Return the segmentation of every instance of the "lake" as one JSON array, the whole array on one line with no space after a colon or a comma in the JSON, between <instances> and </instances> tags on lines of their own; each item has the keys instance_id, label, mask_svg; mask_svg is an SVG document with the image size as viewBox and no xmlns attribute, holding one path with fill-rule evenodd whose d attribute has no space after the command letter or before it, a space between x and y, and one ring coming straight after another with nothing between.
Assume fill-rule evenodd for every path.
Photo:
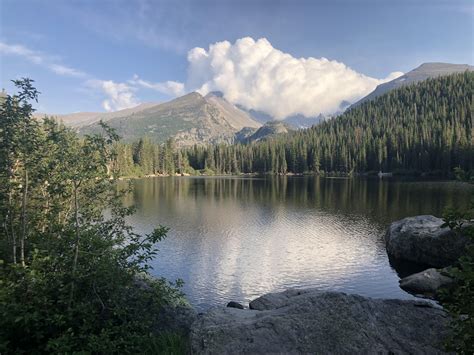
<instances>
[{"instance_id":1,"label":"lake","mask_svg":"<svg viewBox=\"0 0 474 355\"><path fill-rule=\"evenodd\" d=\"M336 290L379 298L414 298L398 287L399 275L390 263L385 250L384 233L389 223L404 217L420 214L432 214L440 216L445 206L467 206L474 187L456 182L417 181L399 181L370 179L318 178L320 177L162 177L133 180L133 192L127 198L127 203L136 205L137 211L129 220L136 232L147 233L160 224L170 227L168 237L159 244L160 252L153 264L153 274L170 280L183 279L185 283L183 290L192 304L200 311L215 305L225 305L229 300L245 303L265 293L283 290L292 287L315 287L327 290Z\"/></svg>"}]
</instances>

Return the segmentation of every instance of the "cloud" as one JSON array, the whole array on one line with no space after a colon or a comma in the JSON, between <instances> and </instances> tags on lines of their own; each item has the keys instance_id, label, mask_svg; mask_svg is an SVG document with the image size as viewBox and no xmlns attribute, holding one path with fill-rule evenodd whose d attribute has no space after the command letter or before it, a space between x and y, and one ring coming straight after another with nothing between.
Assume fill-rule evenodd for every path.
<instances>
[{"instance_id":1,"label":"cloud","mask_svg":"<svg viewBox=\"0 0 474 355\"><path fill-rule=\"evenodd\" d=\"M94 79L86 82L86 85L92 88L98 89L102 91L108 98L102 102L102 107L107 111L116 111L136 106L140 103L135 96L134 92L136 89L124 83L118 83L111 80L100 80Z\"/></svg>"},{"instance_id":2,"label":"cloud","mask_svg":"<svg viewBox=\"0 0 474 355\"><path fill-rule=\"evenodd\" d=\"M1 54L21 56L32 62L36 64L42 64L43 62L43 58L35 52L22 45L14 44L10 45L3 42L0 42L0 52Z\"/></svg>"},{"instance_id":3,"label":"cloud","mask_svg":"<svg viewBox=\"0 0 474 355\"><path fill-rule=\"evenodd\" d=\"M247 108L266 112L279 119L298 114L313 116L320 114L330 114L338 111L342 101L354 102L371 92L378 85L404 74L399 72L391 73L386 79L377 79L359 73L340 62L323 58L296 58L273 47L267 39L263 38L256 41L247 37L239 39L233 44L227 41L214 43L207 49L196 47L188 52L188 76L185 91L197 91L203 94L213 91L221 91L226 99L233 103L242 105Z\"/></svg>"},{"instance_id":4,"label":"cloud","mask_svg":"<svg viewBox=\"0 0 474 355\"><path fill-rule=\"evenodd\" d=\"M340 62L323 58L296 58L273 47L267 39L263 38L257 40L248 37L239 39L234 44L227 41L212 43L207 50L197 47L188 51L188 76L185 84L175 81L151 82L134 75L132 79L125 82L117 82L110 80L100 80L89 74L61 63L58 58L39 52L18 44L8 44L0 41L0 54L20 56L37 65L43 66L58 75L83 79L87 88L100 91L105 97L101 104L106 111L113 111L133 107L140 103L135 93L140 89L149 89L174 97L193 91L197 91L204 95L211 91L221 91L226 99L235 104L239 104L247 108L265 112L277 119L282 119L292 115L301 114L309 117L321 114L331 114L339 110L344 101L354 102L371 92L378 84L395 79L404 73L398 72L391 73L387 78L379 79L370 77L357 72Z\"/></svg>"},{"instance_id":5,"label":"cloud","mask_svg":"<svg viewBox=\"0 0 474 355\"><path fill-rule=\"evenodd\" d=\"M18 44L8 44L0 41L0 53L7 55L14 55L22 57L31 62L35 64L40 65L59 75L73 77L84 78L88 75L81 71L61 64L56 61L53 57L49 56L37 51L32 50L22 45Z\"/></svg>"},{"instance_id":6,"label":"cloud","mask_svg":"<svg viewBox=\"0 0 474 355\"><path fill-rule=\"evenodd\" d=\"M180 96L185 93L184 84L179 82L174 81L170 81L154 83L141 79L138 75L134 75L133 79L129 81L130 84L141 87L154 90L161 93L172 96Z\"/></svg>"},{"instance_id":7,"label":"cloud","mask_svg":"<svg viewBox=\"0 0 474 355\"><path fill-rule=\"evenodd\" d=\"M88 75L83 72L78 70L64 65L56 64L50 64L49 69L51 70L57 74L67 76L82 78L87 76Z\"/></svg>"},{"instance_id":8,"label":"cloud","mask_svg":"<svg viewBox=\"0 0 474 355\"><path fill-rule=\"evenodd\" d=\"M404 75L404 73L399 71L395 71L397 72L391 72L387 77L383 79L379 79L380 83L388 82L400 77L400 76Z\"/></svg>"},{"instance_id":9,"label":"cloud","mask_svg":"<svg viewBox=\"0 0 474 355\"><path fill-rule=\"evenodd\" d=\"M7 55L14 55L22 57L33 63L44 67L58 75L63 76L87 79L85 82L86 87L101 91L107 98L101 102L103 107L106 111L114 111L132 107L140 104L133 92L137 89L124 83L117 83L111 80L100 80L82 71L59 63L54 57L31 49L19 44L8 44L0 41L0 53ZM179 83L172 82L168 82L171 90L174 87L179 87Z\"/></svg>"}]
</instances>

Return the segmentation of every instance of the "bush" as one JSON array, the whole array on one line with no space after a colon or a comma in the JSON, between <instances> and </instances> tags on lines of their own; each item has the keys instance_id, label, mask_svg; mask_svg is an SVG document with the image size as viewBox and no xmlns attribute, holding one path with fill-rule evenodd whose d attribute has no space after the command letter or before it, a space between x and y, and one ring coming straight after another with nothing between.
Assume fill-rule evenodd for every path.
<instances>
[{"instance_id":1,"label":"bush","mask_svg":"<svg viewBox=\"0 0 474 355\"><path fill-rule=\"evenodd\" d=\"M28 100L36 99L38 93L28 78L14 82L20 90L19 95L7 96L0 109L0 231L0 354L50 353L142 353L173 349L181 350L184 343L179 335L162 335L154 333L162 306L181 302L182 295L177 285L148 277L149 262L157 253L156 243L165 238L168 229L161 226L146 236L137 235L125 222L126 217L133 213L133 208L123 207L121 202L126 191L119 190L116 183L117 171L115 144L119 137L109 128L103 124L103 133L80 138L75 133L47 118L40 122L32 118L32 108Z\"/></svg>"},{"instance_id":2,"label":"bush","mask_svg":"<svg viewBox=\"0 0 474 355\"><path fill-rule=\"evenodd\" d=\"M474 216L474 200L471 209L465 212L460 212L454 209L448 209L445 213L445 224L458 233L462 233L468 236L472 242L467 246L465 255L460 258L456 264L448 268L446 274L454 279L454 286L443 290L440 296L441 303L453 318L452 325L452 333L446 342L447 350L462 354L474 354L474 240L474 226L464 226L466 222L470 221Z\"/></svg>"}]
</instances>

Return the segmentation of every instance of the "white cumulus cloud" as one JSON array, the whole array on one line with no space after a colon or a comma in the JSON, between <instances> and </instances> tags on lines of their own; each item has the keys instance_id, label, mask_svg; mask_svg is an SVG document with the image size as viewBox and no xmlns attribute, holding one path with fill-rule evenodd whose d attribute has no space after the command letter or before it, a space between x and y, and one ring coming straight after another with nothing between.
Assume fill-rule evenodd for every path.
<instances>
[{"instance_id":1,"label":"white cumulus cloud","mask_svg":"<svg viewBox=\"0 0 474 355\"><path fill-rule=\"evenodd\" d=\"M137 106L139 103L134 93L135 89L125 83L118 83L111 80L88 80L87 85L93 88L101 90L107 97L102 103L103 108L107 111L115 111Z\"/></svg>"},{"instance_id":2,"label":"white cumulus cloud","mask_svg":"<svg viewBox=\"0 0 474 355\"><path fill-rule=\"evenodd\" d=\"M376 79L357 72L340 62L323 58L296 58L273 47L267 39L263 38L256 40L248 37L239 39L233 44L227 41L214 43L207 49L196 47L188 52L188 76L185 91L197 91L203 94L213 91L221 91L226 99L233 103L242 105L247 108L263 111L279 119L298 114L309 116L334 113L338 110L343 100L354 102L368 94L379 84L392 80L404 73L395 72L383 79Z\"/></svg>"}]
</instances>

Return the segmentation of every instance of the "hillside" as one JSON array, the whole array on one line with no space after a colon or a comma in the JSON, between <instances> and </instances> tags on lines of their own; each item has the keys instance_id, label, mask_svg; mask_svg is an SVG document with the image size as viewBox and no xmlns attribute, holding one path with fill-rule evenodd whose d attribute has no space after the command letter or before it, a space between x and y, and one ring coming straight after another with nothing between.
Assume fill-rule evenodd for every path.
<instances>
[{"instance_id":1,"label":"hillside","mask_svg":"<svg viewBox=\"0 0 474 355\"><path fill-rule=\"evenodd\" d=\"M244 143L256 142L262 140L276 137L278 135L287 133L295 129L284 121L269 121L259 128L257 129L253 129L250 133L247 127L242 130L238 132L237 136L242 138L237 141Z\"/></svg>"},{"instance_id":2,"label":"hillside","mask_svg":"<svg viewBox=\"0 0 474 355\"><path fill-rule=\"evenodd\" d=\"M191 93L166 103L158 104L145 104L134 108L111 113L91 115L85 114L76 114L59 117L65 124L76 127L81 134L88 134L96 131L98 127L98 121L102 119L115 129L125 142L131 142L146 136L153 142L162 143L170 138L174 138L177 147L182 147L197 144L232 143L236 133L245 127L256 129L261 126L258 122L254 121L244 112L217 95L211 93L204 97L198 93Z\"/></svg>"},{"instance_id":3,"label":"hillside","mask_svg":"<svg viewBox=\"0 0 474 355\"><path fill-rule=\"evenodd\" d=\"M461 73L465 71L474 71L474 66L463 64L435 63L424 63L413 70L389 82L377 86L374 91L351 106L351 108L355 107L367 101L372 100L392 90L408 85L416 83L431 78L435 78L443 75L447 75L455 73Z\"/></svg>"},{"instance_id":4,"label":"hillside","mask_svg":"<svg viewBox=\"0 0 474 355\"><path fill-rule=\"evenodd\" d=\"M311 171L315 173L336 173L345 174L378 171L400 173L450 175L455 167L467 171L474 170L474 140L472 88L474 84L474 72L465 72L426 80L415 85L403 86L364 103L335 118L308 129L302 130L246 145L237 145L197 152L190 150L186 153L193 169L201 169L205 166L215 166L219 173L245 172L272 173L301 173Z\"/></svg>"},{"instance_id":5,"label":"hillside","mask_svg":"<svg viewBox=\"0 0 474 355\"><path fill-rule=\"evenodd\" d=\"M79 128L99 122L101 120L105 122L115 118L124 117L132 115L136 113L144 110L159 104L157 103L144 103L135 107L117 111L113 112L81 112L66 114L57 114L35 113L33 117L41 118L45 116L50 116L54 117L59 121L63 123L67 126L75 128Z\"/></svg>"}]
</instances>

